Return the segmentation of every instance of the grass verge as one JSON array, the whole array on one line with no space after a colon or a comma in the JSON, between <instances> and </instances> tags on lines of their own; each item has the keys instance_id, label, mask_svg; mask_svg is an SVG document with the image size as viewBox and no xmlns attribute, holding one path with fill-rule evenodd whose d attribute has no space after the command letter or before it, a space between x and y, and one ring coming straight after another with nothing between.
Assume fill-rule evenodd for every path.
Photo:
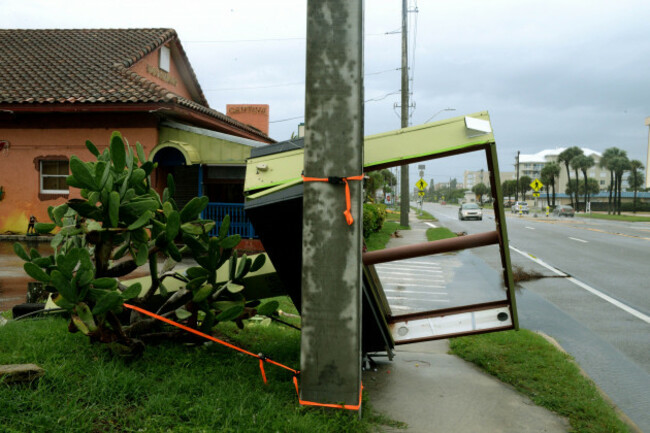
<instances>
[{"instance_id":1,"label":"grass verge","mask_svg":"<svg viewBox=\"0 0 650 433\"><path fill-rule=\"evenodd\" d=\"M439 227L435 228L431 228L427 229L426 234L428 241L432 241L444 239L458 237L455 233L444 227Z\"/></svg>"},{"instance_id":2,"label":"grass verge","mask_svg":"<svg viewBox=\"0 0 650 433\"><path fill-rule=\"evenodd\" d=\"M390 239L397 230L408 230L408 227L401 226L398 222L390 221L386 220L383 225L381 229L377 232L372 233L365 241L366 245L368 251L373 251L377 250L384 249L386 245Z\"/></svg>"},{"instance_id":3,"label":"grass verge","mask_svg":"<svg viewBox=\"0 0 650 433\"><path fill-rule=\"evenodd\" d=\"M415 211L418 219L421 220L426 220L437 221L437 219L433 215L426 211L416 208Z\"/></svg>"},{"instance_id":4,"label":"grass verge","mask_svg":"<svg viewBox=\"0 0 650 433\"><path fill-rule=\"evenodd\" d=\"M620 420L611 406L602 398L593 382L581 374L580 370L570 356L558 350L541 336L527 330L501 332L460 338L450 340L451 352L460 357L475 364L504 383L508 383L539 405L568 418L573 432L609 432L629 432L628 426Z\"/></svg>"},{"instance_id":5,"label":"grass verge","mask_svg":"<svg viewBox=\"0 0 650 433\"><path fill-rule=\"evenodd\" d=\"M644 216L622 215L615 215L600 213L593 213L589 214L579 213L574 214L576 217L596 219L610 220L632 222L650 222L650 217Z\"/></svg>"},{"instance_id":6,"label":"grass verge","mask_svg":"<svg viewBox=\"0 0 650 433\"><path fill-rule=\"evenodd\" d=\"M386 217L386 221L400 221L401 213L399 212L391 211L387 211Z\"/></svg>"},{"instance_id":7,"label":"grass verge","mask_svg":"<svg viewBox=\"0 0 650 433\"><path fill-rule=\"evenodd\" d=\"M46 370L45 376L32 386L10 386L0 383L0 430L10 433L25 432L221 432L264 431L325 432L370 432L386 420L371 411L364 395L364 418L359 421L356 412L327 410L299 407L291 373L269 364L265 368L269 385L263 384L257 360L216 344L207 344L193 347L169 343L147 347L142 357L134 360L126 360L113 355L102 345L91 345L84 335L68 333L66 320L51 317L7 323L0 327L0 364L36 363ZM243 330L225 326L224 334L228 340L255 353L262 352L274 360L295 368L299 366L300 332L281 325L264 326L250 322ZM291 302L284 298L280 309L292 311Z\"/></svg>"}]
</instances>

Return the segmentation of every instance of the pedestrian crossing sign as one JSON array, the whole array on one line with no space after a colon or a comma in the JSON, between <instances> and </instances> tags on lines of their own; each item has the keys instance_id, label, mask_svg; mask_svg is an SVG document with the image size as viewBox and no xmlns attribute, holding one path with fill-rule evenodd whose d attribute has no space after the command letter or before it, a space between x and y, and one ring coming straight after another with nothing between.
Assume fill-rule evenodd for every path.
<instances>
[{"instance_id":1,"label":"pedestrian crossing sign","mask_svg":"<svg viewBox=\"0 0 650 433\"><path fill-rule=\"evenodd\" d=\"M422 178L417 182L416 181L416 186L420 191L424 191L428 185Z\"/></svg>"},{"instance_id":2,"label":"pedestrian crossing sign","mask_svg":"<svg viewBox=\"0 0 650 433\"><path fill-rule=\"evenodd\" d=\"M544 186L540 180L536 178L530 185L532 189L536 192L538 191Z\"/></svg>"}]
</instances>

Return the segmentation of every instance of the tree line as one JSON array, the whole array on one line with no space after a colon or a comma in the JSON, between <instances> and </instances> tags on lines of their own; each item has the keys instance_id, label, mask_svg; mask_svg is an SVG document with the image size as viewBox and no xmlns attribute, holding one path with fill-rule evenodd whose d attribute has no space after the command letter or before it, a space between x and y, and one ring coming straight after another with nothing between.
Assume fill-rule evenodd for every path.
<instances>
[{"instance_id":1,"label":"tree line","mask_svg":"<svg viewBox=\"0 0 650 433\"><path fill-rule=\"evenodd\" d=\"M566 149L558 155L557 162L546 163L540 174L540 180L545 186L548 206L556 206L556 196L555 185L563 165L567 175L568 181L565 187L565 193L570 196L571 204L576 210L580 210L580 195L583 196L582 210L586 210L586 205L592 195L600 192L600 186L597 179L589 178L587 173L590 168L597 164L592 156L585 155L583 150L575 145ZM644 167L640 160L629 160L626 151L613 147L605 150L598 164L600 168L608 170L610 174L610 182L608 188L608 214L621 214L621 207L622 183L625 172L631 172L628 178L629 190L634 191L633 209L636 213L637 193L642 187L645 180L643 171ZM529 191L532 180L529 176L521 176L518 181L512 180L502 182L502 189L504 196L517 196L520 191L525 199L525 193Z\"/></svg>"}]
</instances>

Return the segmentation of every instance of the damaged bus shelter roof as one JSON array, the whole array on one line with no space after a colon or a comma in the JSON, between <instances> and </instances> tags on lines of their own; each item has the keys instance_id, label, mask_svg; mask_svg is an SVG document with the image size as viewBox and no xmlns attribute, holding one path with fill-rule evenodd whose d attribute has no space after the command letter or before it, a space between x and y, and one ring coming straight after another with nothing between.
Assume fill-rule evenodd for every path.
<instances>
[{"instance_id":1,"label":"damaged bus shelter roof","mask_svg":"<svg viewBox=\"0 0 650 433\"><path fill-rule=\"evenodd\" d=\"M363 348L365 352L385 350L389 352L395 345L454 336L513 329L518 327L514 290L501 190L497 187L500 183L495 142L487 111L365 137L364 143L364 172L477 151L485 152L494 202L496 230L469 236L385 250L375 258L376 253L363 253ZM469 298L467 304L451 308L421 312L416 315L394 315L390 308L373 264L488 245L498 245L506 291L506 299L494 302L472 303ZM245 187L247 198L245 209L264 245L281 281L297 308L301 311L301 299L303 160L304 156L302 140L292 140L254 149L247 163ZM331 172L327 175L344 177L351 174Z\"/></svg>"}]
</instances>

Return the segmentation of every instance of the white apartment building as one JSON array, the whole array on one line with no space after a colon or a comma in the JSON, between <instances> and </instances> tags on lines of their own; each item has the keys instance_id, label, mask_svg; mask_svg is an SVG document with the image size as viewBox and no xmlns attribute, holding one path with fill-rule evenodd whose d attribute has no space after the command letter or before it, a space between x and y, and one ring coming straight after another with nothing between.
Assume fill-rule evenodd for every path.
<instances>
[{"instance_id":1,"label":"white apartment building","mask_svg":"<svg viewBox=\"0 0 650 433\"><path fill-rule=\"evenodd\" d=\"M551 162L558 162L558 155L567 148L556 148L541 151L535 154L520 154L519 159L519 176L529 176L532 180L541 178L541 172L544 166ZM582 148L585 155L590 156L594 159L595 165L590 168L587 173L588 177L596 179L598 182L601 190L608 188L610 181L610 174L608 170L599 168L599 163L602 153L586 148ZM555 188L556 193L564 193L568 182L567 177L566 168L563 163L559 163L561 169L559 177L556 181ZM570 167L572 182L575 178L575 171ZM517 162L515 157L515 177L517 169ZM579 171L580 180L583 181L583 174Z\"/></svg>"},{"instance_id":2,"label":"white apartment building","mask_svg":"<svg viewBox=\"0 0 650 433\"><path fill-rule=\"evenodd\" d=\"M485 170L472 171L466 170L464 172L464 181L463 183L467 189L471 191L472 187L479 183L483 183L489 187L490 185L489 171ZM500 172L500 179L501 183L507 180L513 180L517 178L515 172Z\"/></svg>"}]
</instances>

